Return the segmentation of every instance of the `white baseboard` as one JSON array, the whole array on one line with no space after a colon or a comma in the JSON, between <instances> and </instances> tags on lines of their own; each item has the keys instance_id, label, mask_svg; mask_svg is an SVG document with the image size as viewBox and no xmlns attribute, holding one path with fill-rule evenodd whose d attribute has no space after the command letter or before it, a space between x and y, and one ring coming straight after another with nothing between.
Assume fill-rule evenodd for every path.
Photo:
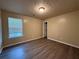
<instances>
[{"instance_id":1,"label":"white baseboard","mask_svg":"<svg viewBox=\"0 0 79 59\"><path fill-rule=\"evenodd\" d=\"M48 37L49 40L55 41L61 43L68 45L72 47L79 48L79 46L78 46L68 43L61 41Z\"/></svg>"},{"instance_id":2,"label":"white baseboard","mask_svg":"<svg viewBox=\"0 0 79 59\"><path fill-rule=\"evenodd\" d=\"M29 39L28 40L16 43L7 45L2 48L4 48L8 47L19 44L26 42L32 41L38 39L43 38L41 37L37 37L39 38Z\"/></svg>"}]
</instances>

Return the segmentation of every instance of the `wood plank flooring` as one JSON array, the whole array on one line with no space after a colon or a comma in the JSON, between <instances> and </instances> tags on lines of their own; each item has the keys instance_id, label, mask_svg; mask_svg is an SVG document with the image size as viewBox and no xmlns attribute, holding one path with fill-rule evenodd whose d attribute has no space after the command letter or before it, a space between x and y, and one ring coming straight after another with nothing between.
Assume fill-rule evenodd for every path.
<instances>
[{"instance_id":1,"label":"wood plank flooring","mask_svg":"<svg viewBox=\"0 0 79 59\"><path fill-rule=\"evenodd\" d=\"M79 49L68 46L57 42L53 41L43 38L44 39L40 39L29 42L22 44L18 45L8 48L4 49L1 55L0 54L0 59L79 59Z\"/></svg>"}]
</instances>

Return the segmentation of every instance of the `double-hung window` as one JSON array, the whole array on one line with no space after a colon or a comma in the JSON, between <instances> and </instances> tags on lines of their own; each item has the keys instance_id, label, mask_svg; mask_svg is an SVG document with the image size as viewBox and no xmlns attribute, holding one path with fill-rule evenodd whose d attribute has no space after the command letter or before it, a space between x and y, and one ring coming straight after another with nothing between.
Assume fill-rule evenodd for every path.
<instances>
[{"instance_id":1,"label":"double-hung window","mask_svg":"<svg viewBox=\"0 0 79 59\"><path fill-rule=\"evenodd\" d=\"M22 37L23 35L23 23L22 19L10 17L8 17L8 25L9 33L9 37L7 38L11 38Z\"/></svg>"}]
</instances>

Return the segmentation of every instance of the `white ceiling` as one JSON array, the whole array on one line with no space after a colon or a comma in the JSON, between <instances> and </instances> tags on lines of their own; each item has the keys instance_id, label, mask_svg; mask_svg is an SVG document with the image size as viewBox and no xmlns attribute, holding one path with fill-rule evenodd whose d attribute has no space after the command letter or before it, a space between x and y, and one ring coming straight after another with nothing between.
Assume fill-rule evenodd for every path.
<instances>
[{"instance_id":1,"label":"white ceiling","mask_svg":"<svg viewBox=\"0 0 79 59\"><path fill-rule=\"evenodd\" d=\"M0 8L6 10L13 12L14 12L25 15L35 17L40 19L44 19L52 17L58 15L69 12L74 11L79 9L79 0L0 0ZM40 8L38 7L45 7L46 11L44 13L40 13L38 9Z\"/></svg>"}]
</instances>

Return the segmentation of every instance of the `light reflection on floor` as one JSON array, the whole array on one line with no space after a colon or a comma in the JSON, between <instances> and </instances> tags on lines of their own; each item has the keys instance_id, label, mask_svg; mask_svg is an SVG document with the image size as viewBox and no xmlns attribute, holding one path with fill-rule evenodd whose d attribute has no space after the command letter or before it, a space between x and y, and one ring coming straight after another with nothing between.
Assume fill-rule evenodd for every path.
<instances>
[{"instance_id":1,"label":"light reflection on floor","mask_svg":"<svg viewBox=\"0 0 79 59\"><path fill-rule=\"evenodd\" d=\"M24 49L26 48L20 47L15 47L17 48L13 48L9 50L8 49L8 53L6 53L7 51L6 50L2 52L2 54L0 56L1 58L5 59L4 56L6 56L6 59L26 59L27 55L27 53L25 56L25 50Z\"/></svg>"},{"instance_id":2,"label":"light reflection on floor","mask_svg":"<svg viewBox=\"0 0 79 59\"><path fill-rule=\"evenodd\" d=\"M16 57L22 57L24 54L23 50L24 52L23 48L17 48L19 49L15 49L8 54L13 57L13 56Z\"/></svg>"}]
</instances>

